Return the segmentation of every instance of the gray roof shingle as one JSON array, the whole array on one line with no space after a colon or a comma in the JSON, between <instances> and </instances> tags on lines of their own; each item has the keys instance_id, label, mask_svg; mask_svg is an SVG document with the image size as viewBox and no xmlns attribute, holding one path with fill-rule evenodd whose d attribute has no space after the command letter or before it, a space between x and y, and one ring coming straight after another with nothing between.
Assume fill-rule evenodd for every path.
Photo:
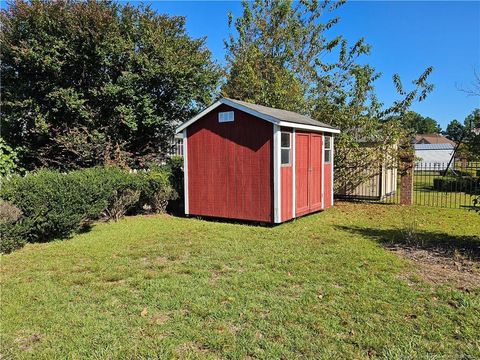
<instances>
[{"instance_id":1,"label":"gray roof shingle","mask_svg":"<svg viewBox=\"0 0 480 360\"><path fill-rule=\"evenodd\" d=\"M454 147L452 144L440 143L437 144L414 144L415 151L416 150L452 150L455 148Z\"/></svg>"},{"instance_id":2,"label":"gray roof shingle","mask_svg":"<svg viewBox=\"0 0 480 360\"><path fill-rule=\"evenodd\" d=\"M273 108L255 104L229 98L224 98L237 104L258 112L275 118L282 121L306 125L318 126L333 129L337 129L332 126L313 119L309 117L290 111Z\"/></svg>"}]
</instances>

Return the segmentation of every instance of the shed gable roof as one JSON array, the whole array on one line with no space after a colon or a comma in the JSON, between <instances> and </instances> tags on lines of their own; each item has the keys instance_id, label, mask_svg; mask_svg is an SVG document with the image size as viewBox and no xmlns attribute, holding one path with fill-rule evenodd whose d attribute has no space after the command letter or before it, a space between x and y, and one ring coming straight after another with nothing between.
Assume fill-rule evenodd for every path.
<instances>
[{"instance_id":1,"label":"shed gable roof","mask_svg":"<svg viewBox=\"0 0 480 360\"><path fill-rule=\"evenodd\" d=\"M227 98L222 98L191 119L180 125L176 130L177 133L183 130L220 105L224 104L245 112L257 117L275 124L281 126L310 130L323 131L333 133L339 133L340 131L332 126L318 121L297 113L285 110L278 109Z\"/></svg>"}]
</instances>

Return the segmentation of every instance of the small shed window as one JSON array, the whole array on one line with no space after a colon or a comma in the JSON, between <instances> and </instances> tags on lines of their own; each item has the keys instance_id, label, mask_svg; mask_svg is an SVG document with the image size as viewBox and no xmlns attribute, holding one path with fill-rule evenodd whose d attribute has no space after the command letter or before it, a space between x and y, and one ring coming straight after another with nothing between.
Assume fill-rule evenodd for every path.
<instances>
[{"instance_id":1,"label":"small shed window","mask_svg":"<svg viewBox=\"0 0 480 360\"><path fill-rule=\"evenodd\" d=\"M226 112L219 112L218 117L218 121L221 122L233 122L234 120L234 111L230 111Z\"/></svg>"},{"instance_id":2,"label":"small shed window","mask_svg":"<svg viewBox=\"0 0 480 360\"><path fill-rule=\"evenodd\" d=\"M324 157L325 163L331 163L332 148L331 137L332 136L325 136L324 138L325 142L324 147Z\"/></svg>"},{"instance_id":3,"label":"small shed window","mask_svg":"<svg viewBox=\"0 0 480 360\"><path fill-rule=\"evenodd\" d=\"M281 165L283 165L287 166L291 164L291 133L287 132L281 132Z\"/></svg>"}]
</instances>

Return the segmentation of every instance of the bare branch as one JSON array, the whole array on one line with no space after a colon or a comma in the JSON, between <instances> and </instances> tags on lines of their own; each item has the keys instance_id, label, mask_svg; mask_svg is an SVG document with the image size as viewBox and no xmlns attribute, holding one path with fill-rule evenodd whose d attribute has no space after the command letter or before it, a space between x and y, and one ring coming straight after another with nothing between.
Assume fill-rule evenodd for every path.
<instances>
[{"instance_id":1,"label":"bare branch","mask_svg":"<svg viewBox=\"0 0 480 360\"><path fill-rule=\"evenodd\" d=\"M465 87L462 85L456 84L456 86L457 90L461 91L467 94L467 96L480 96L480 71L475 67L473 71L474 73L474 79L470 84L470 86Z\"/></svg>"}]
</instances>

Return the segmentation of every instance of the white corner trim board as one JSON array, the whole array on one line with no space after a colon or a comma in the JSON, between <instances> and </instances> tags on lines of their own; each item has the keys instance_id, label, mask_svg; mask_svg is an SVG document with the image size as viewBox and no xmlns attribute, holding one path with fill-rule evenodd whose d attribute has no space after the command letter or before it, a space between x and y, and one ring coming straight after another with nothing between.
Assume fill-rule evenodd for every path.
<instances>
[{"instance_id":1,"label":"white corner trim board","mask_svg":"<svg viewBox=\"0 0 480 360\"><path fill-rule=\"evenodd\" d=\"M188 215L189 213L189 199L188 178L188 150L187 145L188 147L187 140L187 130L186 127L183 131L183 156L184 178L184 206L185 214Z\"/></svg>"},{"instance_id":2,"label":"white corner trim board","mask_svg":"<svg viewBox=\"0 0 480 360\"><path fill-rule=\"evenodd\" d=\"M296 130L292 128L292 218L296 218Z\"/></svg>"},{"instance_id":3,"label":"white corner trim board","mask_svg":"<svg viewBox=\"0 0 480 360\"><path fill-rule=\"evenodd\" d=\"M222 98L210 106L205 109L195 116L182 124L175 130L177 134L222 104L225 104L231 107L242 111L249 114L270 122L275 125L293 128L308 130L319 131L333 133L340 133L340 130L336 129L319 126L300 124L286 121L282 121L272 116L268 115L262 113L239 104L228 99Z\"/></svg>"},{"instance_id":4,"label":"white corner trim board","mask_svg":"<svg viewBox=\"0 0 480 360\"><path fill-rule=\"evenodd\" d=\"M273 125L273 170L274 200L273 198L274 206L274 223L281 223L281 133L279 125Z\"/></svg>"},{"instance_id":5,"label":"white corner trim board","mask_svg":"<svg viewBox=\"0 0 480 360\"><path fill-rule=\"evenodd\" d=\"M323 132L322 137L321 157L321 209L325 209L325 201L324 197L325 191L324 183L325 163L325 135Z\"/></svg>"}]
</instances>

